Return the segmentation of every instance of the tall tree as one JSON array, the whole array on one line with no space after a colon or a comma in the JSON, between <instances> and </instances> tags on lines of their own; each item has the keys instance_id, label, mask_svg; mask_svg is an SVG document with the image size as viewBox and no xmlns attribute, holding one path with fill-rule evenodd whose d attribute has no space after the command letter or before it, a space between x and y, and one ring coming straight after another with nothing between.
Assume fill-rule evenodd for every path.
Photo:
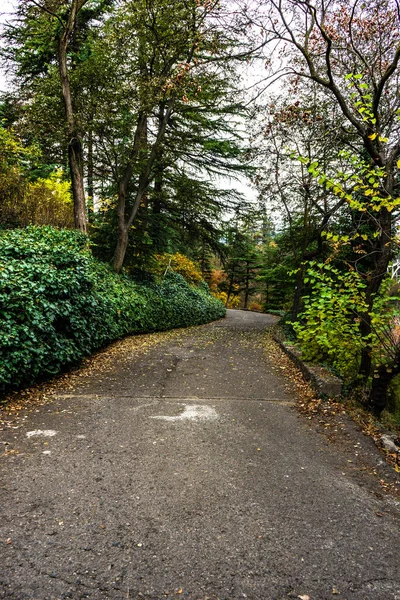
<instances>
[{"instance_id":1,"label":"tall tree","mask_svg":"<svg viewBox=\"0 0 400 600\"><path fill-rule=\"evenodd\" d=\"M98 162L117 195L116 209L118 235L113 267L118 271L123 264L132 228L140 217L142 230L147 207L153 210L153 223L164 219L166 209L170 209L176 220L177 202L165 204L165 191L172 198L183 173L192 180L197 190L201 188L194 181L206 175L243 170L239 160L238 136L234 132L234 124L229 125L226 120L242 110L232 92L232 75L226 61L226 49L231 42L208 20L218 12L218 3L181 2L171 5L163 0L155 0L150 3L139 2L124 4L124 11L113 15L93 49L92 60L102 63L106 58L109 68L100 70L105 78L97 77L95 85L100 87L99 94L101 109L96 111L92 123Z\"/></svg>"},{"instance_id":2,"label":"tall tree","mask_svg":"<svg viewBox=\"0 0 400 600\"><path fill-rule=\"evenodd\" d=\"M380 178L380 195L389 199L399 194L399 174L398 163L400 152L398 111L400 106L399 88L400 32L400 5L398 0L373 0L367 3L356 0L344 0L337 2L327 2L320 0L271 0L261 3L264 10L262 20L271 40L279 41L290 55L285 65L284 71L294 79L307 78L315 82L339 108L346 120L346 127L356 139L352 147L378 171L382 169L385 175ZM365 202L366 217L377 234L370 242L365 254L372 258L368 265L366 295L368 309L361 317L360 327L364 340L371 334L371 313L375 295L386 275L393 248L393 213L391 208L382 203L378 210L367 212L368 198ZM360 372L367 379L371 370L371 351L366 343L362 353ZM346 76L352 76L352 86L347 85Z\"/></svg>"},{"instance_id":3,"label":"tall tree","mask_svg":"<svg viewBox=\"0 0 400 600\"><path fill-rule=\"evenodd\" d=\"M283 98L271 97L267 108L263 105L256 107L253 129L253 159L259 168L255 180L261 202L267 204L279 223L279 228L284 235L279 238L285 247L285 255L292 254L288 270L297 271L294 286L292 309L292 319L297 320L304 288L304 277L305 261L321 257L324 251L324 232L328 230L331 223L346 206L346 200L336 198L329 189L322 187L309 171L308 165L318 160L325 173L335 174L341 164L339 154L345 140L351 141L348 135L344 136L340 128L341 115L332 110L332 105L318 92L318 88L312 82L305 85L298 84L284 86ZM293 160L291 152L302 158L305 162ZM289 242L290 250L286 247Z\"/></svg>"},{"instance_id":4,"label":"tall tree","mask_svg":"<svg viewBox=\"0 0 400 600\"><path fill-rule=\"evenodd\" d=\"M86 232L86 210L83 165L83 140L84 130L77 114L76 101L71 83L71 79L79 53L87 43L87 34L90 22L97 21L108 2L101 0L76 0L48 2L47 0L20 0L16 16L16 24L11 23L5 29L3 36L9 44L2 56L17 63L17 73L23 81L48 73L51 64L56 64L61 94L63 101L68 160L73 190L75 227Z\"/></svg>"},{"instance_id":5,"label":"tall tree","mask_svg":"<svg viewBox=\"0 0 400 600\"><path fill-rule=\"evenodd\" d=\"M133 128L129 152L120 170L118 188L118 237L114 260L114 269L119 272L123 263L128 243L129 233L141 203L154 176L156 164L161 164L162 146L172 119L181 103L187 103L201 92L197 78L201 73L212 76L213 69L210 65L226 49L227 41L210 26L212 16L218 12L218 2L178 1L172 5L162 0L154 0L150 3L138 3L131 7L131 18L122 28L129 26L129 35L135 30L136 47L131 48L136 57L137 100L136 109L136 122ZM143 147L141 140L146 127L148 132L147 147Z\"/></svg>"},{"instance_id":6,"label":"tall tree","mask_svg":"<svg viewBox=\"0 0 400 600\"><path fill-rule=\"evenodd\" d=\"M248 303L251 295L260 289L259 276L261 267L264 242L262 228L265 220L256 207L246 207L245 211L237 211L233 219L227 223L225 232L226 258L224 262L224 269L227 275L228 282L227 289L227 307L232 295L241 295L243 302L243 308L248 308Z\"/></svg>"}]
</instances>

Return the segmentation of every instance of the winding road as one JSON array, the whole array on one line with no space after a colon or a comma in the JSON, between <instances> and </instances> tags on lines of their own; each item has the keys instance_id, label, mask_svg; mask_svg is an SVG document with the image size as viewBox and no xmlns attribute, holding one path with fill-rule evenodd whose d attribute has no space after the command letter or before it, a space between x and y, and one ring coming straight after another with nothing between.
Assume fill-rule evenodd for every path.
<instances>
[{"instance_id":1,"label":"winding road","mask_svg":"<svg viewBox=\"0 0 400 600\"><path fill-rule=\"evenodd\" d=\"M275 318L250 312L228 311L227 318L212 324L174 333L140 351L127 351L89 373L63 389L60 384L52 401L27 412L15 426L0 432L6 450L0 464L1 487L0 528L0 598L23 600L105 599L278 600L297 598L304 600L400 600L400 546L398 504L388 496L377 497L370 487L351 475L352 462L347 453L329 443L295 407L295 393L291 381L279 372L263 350L263 338Z\"/></svg>"}]
</instances>

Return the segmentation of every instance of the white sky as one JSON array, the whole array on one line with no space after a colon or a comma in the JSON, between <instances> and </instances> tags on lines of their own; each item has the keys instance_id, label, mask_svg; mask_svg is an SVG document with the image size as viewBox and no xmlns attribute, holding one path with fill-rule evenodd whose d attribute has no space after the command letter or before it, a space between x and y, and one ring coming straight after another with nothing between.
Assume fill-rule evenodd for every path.
<instances>
[{"instance_id":1,"label":"white sky","mask_svg":"<svg viewBox=\"0 0 400 600\"><path fill-rule=\"evenodd\" d=\"M8 18L14 11L15 1L13 0L0 0L0 25L5 22ZM0 91L6 91L8 87L4 71L0 66Z\"/></svg>"}]
</instances>

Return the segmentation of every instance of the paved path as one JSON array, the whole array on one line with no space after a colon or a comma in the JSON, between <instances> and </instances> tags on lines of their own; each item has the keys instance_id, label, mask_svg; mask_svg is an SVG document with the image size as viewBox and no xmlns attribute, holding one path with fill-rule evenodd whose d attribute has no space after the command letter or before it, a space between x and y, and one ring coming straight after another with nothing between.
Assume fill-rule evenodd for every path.
<instances>
[{"instance_id":1,"label":"paved path","mask_svg":"<svg viewBox=\"0 0 400 600\"><path fill-rule=\"evenodd\" d=\"M48 405L31 412L17 430L5 432L14 449L2 460L1 475L2 487L0 525L0 598L47 600L54 599L162 599L279 600L288 599L400 600L400 549L399 528L392 511L384 512L386 499L379 499L349 476L347 459L294 410L291 384L275 372L261 349L263 330L272 323L272 317L230 310L225 320L173 336L142 354L122 356L117 365L93 374Z\"/></svg>"}]
</instances>

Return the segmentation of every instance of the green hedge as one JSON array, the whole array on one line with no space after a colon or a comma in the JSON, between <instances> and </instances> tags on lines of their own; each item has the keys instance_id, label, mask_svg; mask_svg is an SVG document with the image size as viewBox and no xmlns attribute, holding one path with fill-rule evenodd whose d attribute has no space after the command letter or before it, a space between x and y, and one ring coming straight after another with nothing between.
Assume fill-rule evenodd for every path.
<instances>
[{"instance_id":1,"label":"green hedge","mask_svg":"<svg viewBox=\"0 0 400 600\"><path fill-rule=\"evenodd\" d=\"M224 316L226 310L221 303L211 296L206 285L191 288L180 275L170 273L159 283L137 284L127 277L112 273L106 265L95 260L90 251L87 237L77 231L59 230L49 227L29 227L22 230L11 230L0 232L0 389L27 385L38 379L56 374L65 366L78 361L100 347L127 334L155 331L205 323Z\"/></svg>"}]
</instances>

